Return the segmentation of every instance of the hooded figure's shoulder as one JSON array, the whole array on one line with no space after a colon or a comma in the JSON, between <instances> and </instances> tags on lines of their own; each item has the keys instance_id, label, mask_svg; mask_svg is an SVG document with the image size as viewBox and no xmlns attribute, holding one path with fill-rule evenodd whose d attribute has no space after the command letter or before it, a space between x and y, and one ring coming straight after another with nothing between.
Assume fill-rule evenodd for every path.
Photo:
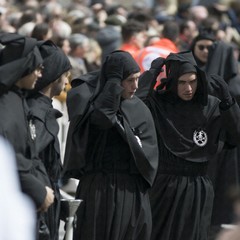
<instances>
[{"instance_id":1,"label":"hooded figure's shoulder","mask_svg":"<svg viewBox=\"0 0 240 240\"><path fill-rule=\"evenodd\" d=\"M100 71L96 71L80 76L79 78L73 79L71 83L72 87L67 93L67 97L66 101L67 105L69 120L70 120L77 116L81 117L85 114L89 107L91 102L95 97L97 95L100 83L99 80L100 75Z\"/></svg>"}]
</instances>

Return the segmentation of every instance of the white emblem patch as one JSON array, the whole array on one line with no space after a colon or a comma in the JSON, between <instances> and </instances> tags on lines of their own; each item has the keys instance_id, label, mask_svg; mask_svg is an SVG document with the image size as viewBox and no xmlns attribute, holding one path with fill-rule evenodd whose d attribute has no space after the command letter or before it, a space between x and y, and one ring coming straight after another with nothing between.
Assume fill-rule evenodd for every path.
<instances>
[{"instance_id":1,"label":"white emblem patch","mask_svg":"<svg viewBox=\"0 0 240 240\"><path fill-rule=\"evenodd\" d=\"M207 133L202 130L195 130L193 134L193 140L196 145L201 147L205 146L208 140Z\"/></svg>"},{"instance_id":2,"label":"white emblem patch","mask_svg":"<svg viewBox=\"0 0 240 240\"><path fill-rule=\"evenodd\" d=\"M32 120L31 121L30 119L29 124L30 133L32 140L35 140L36 136L36 128Z\"/></svg>"}]
</instances>

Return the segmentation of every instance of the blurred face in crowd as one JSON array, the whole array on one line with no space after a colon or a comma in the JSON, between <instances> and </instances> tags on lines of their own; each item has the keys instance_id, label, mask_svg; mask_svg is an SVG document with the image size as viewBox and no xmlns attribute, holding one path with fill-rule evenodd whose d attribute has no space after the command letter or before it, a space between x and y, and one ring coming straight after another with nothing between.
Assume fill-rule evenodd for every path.
<instances>
[{"instance_id":1,"label":"blurred face in crowd","mask_svg":"<svg viewBox=\"0 0 240 240\"><path fill-rule=\"evenodd\" d=\"M70 44L68 39L65 39L63 42L62 47L61 47L63 51L67 56L71 50Z\"/></svg>"},{"instance_id":2,"label":"blurred face in crowd","mask_svg":"<svg viewBox=\"0 0 240 240\"><path fill-rule=\"evenodd\" d=\"M147 39L147 33L146 31L142 31L138 33L136 33L133 37L133 41L136 46L140 49L144 47Z\"/></svg>"},{"instance_id":3,"label":"blurred face in crowd","mask_svg":"<svg viewBox=\"0 0 240 240\"><path fill-rule=\"evenodd\" d=\"M122 94L122 97L125 99L129 99L133 97L138 87L138 82L140 74L140 72L132 74L130 76L121 82L121 86L125 89L124 90Z\"/></svg>"},{"instance_id":4,"label":"blurred face in crowd","mask_svg":"<svg viewBox=\"0 0 240 240\"><path fill-rule=\"evenodd\" d=\"M177 93L178 91L178 97L185 101L193 100L192 99L196 93L197 85L197 75L194 73L186 73L179 77L178 82Z\"/></svg>"},{"instance_id":5,"label":"blurred face in crowd","mask_svg":"<svg viewBox=\"0 0 240 240\"><path fill-rule=\"evenodd\" d=\"M197 41L194 47L194 54L202 63L206 63L208 59L209 49L213 44L214 43L210 40L205 39Z\"/></svg>"}]
</instances>

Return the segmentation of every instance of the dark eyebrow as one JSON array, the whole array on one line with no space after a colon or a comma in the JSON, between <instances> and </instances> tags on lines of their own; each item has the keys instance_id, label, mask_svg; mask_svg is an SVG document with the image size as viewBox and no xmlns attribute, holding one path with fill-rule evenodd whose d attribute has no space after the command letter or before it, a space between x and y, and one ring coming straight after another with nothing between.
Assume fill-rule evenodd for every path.
<instances>
[{"instance_id":1,"label":"dark eyebrow","mask_svg":"<svg viewBox=\"0 0 240 240\"><path fill-rule=\"evenodd\" d=\"M178 82L183 83L187 82L188 81L179 79ZM193 79L188 82L192 82L197 81L197 78Z\"/></svg>"}]
</instances>

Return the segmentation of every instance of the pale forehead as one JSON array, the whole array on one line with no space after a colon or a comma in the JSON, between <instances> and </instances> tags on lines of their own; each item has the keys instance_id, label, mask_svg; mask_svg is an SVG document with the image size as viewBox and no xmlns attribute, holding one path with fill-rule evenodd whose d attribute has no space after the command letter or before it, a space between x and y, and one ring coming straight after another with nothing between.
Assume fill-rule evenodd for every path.
<instances>
[{"instance_id":1,"label":"pale forehead","mask_svg":"<svg viewBox=\"0 0 240 240\"><path fill-rule=\"evenodd\" d=\"M125 80L127 80L135 78L139 78L140 76L140 72L136 72L138 73L134 73L128 76Z\"/></svg>"},{"instance_id":2,"label":"pale forehead","mask_svg":"<svg viewBox=\"0 0 240 240\"><path fill-rule=\"evenodd\" d=\"M192 72L188 73L186 73L180 76L178 80L181 81L190 81L196 79L197 76L196 73Z\"/></svg>"},{"instance_id":3,"label":"pale forehead","mask_svg":"<svg viewBox=\"0 0 240 240\"><path fill-rule=\"evenodd\" d=\"M200 45L212 45L213 43L213 41L207 39L203 39L196 42L198 43L195 44Z\"/></svg>"}]
</instances>

